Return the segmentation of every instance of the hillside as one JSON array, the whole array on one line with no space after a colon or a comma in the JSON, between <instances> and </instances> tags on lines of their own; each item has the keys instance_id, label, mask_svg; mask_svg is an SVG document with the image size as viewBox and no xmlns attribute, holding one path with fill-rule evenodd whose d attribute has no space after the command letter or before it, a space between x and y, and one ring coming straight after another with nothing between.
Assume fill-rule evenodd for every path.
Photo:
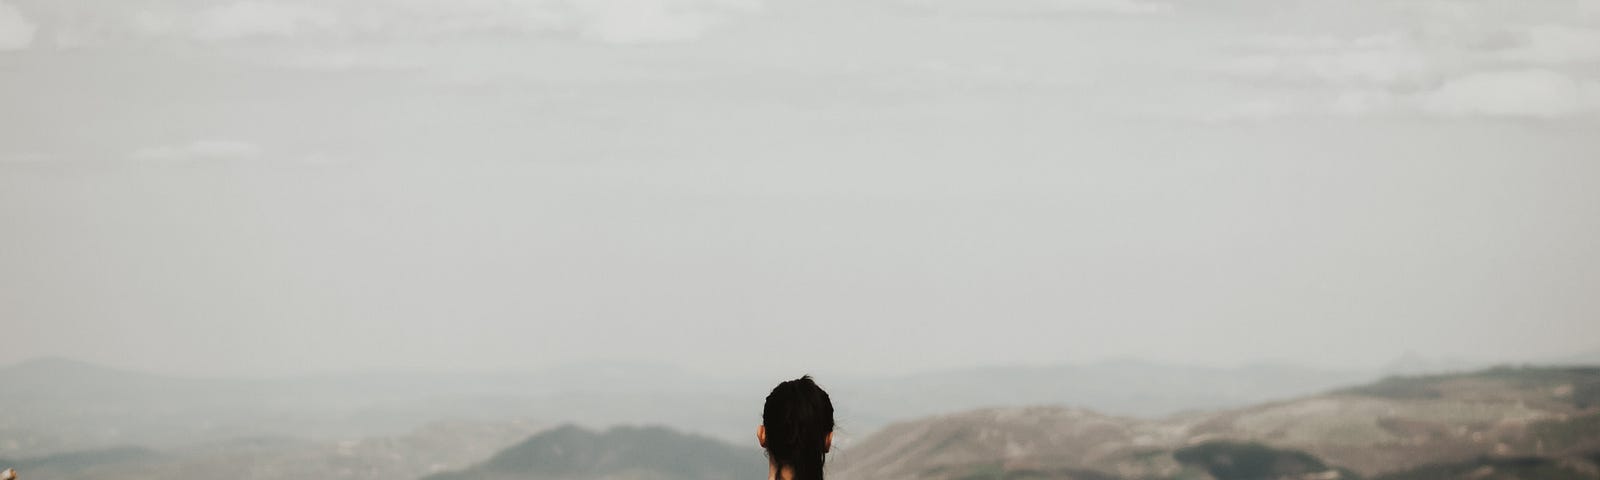
<instances>
[{"instance_id":1,"label":"hillside","mask_svg":"<svg viewBox=\"0 0 1600 480\"><path fill-rule=\"evenodd\" d=\"M1058 407L1022 407L978 410L891 425L835 454L833 471L842 478L875 479L920 478L963 478L984 472L1082 470L1109 472L1118 470L1118 463L1130 458L1141 458L1144 452L1181 443L1180 431L1152 422L1128 418L1107 416L1084 410ZM1168 462L1153 469L1159 472L1176 471L1176 463Z\"/></svg>"},{"instance_id":2,"label":"hillside","mask_svg":"<svg viewBox=\"0 0 1600 480\"><path fill-rule=\"evenodd\" d=\"M1546 478L1521 476L1517 472L1593 474L1600 443L1600 368L1497 368L1474 373L1392 378L1363 386L1250 407L1152 420L1109 416L1063 407L984 409L890 425L836 455L833 471L841 479L1125 478L1259 478L1260 471L1274 472L1268 478L1450 478L1450 472L1499 472L1495 478ZM1256 458L1262 468L1247 476L1209 462L1207 458ZM1205 452L1224 452L1220 457Z\"/></svg>"},{"instance_id":3,"label":"hillside","mask_svg":"<svg viewBox=\"0 0 1600 480\"><path fill-rule=\"evenodd\" d=\"M1164 365L1132 360L1117 360L1078 365L985 367L866 379L831 379L827 386L837 397L853 399L849 407L856 427L879 427L891 422L982 407L1060 404L1077 406L1108 414L1142 417L1158 417L1179 412L1239 407L1275 399L1290 398L1377 379L1378 373L1362 371L1333 371L1299 366L1260 364L1229 368Z\"/></svg>"},{"instance_id":4,"label":"hillside","mask_svg":"<svg viewBox=\"0 0 1600 480\"><path fill-rule=\"evenodd\" d=\"M568 422L587 425L654 424L711 435L728 442L744 442L758 419L760 402L773 383L767 378L719 378L654 364L600 363L574 365L529 371L462 373L373 372L281 378L221 379L171 377L116 369L65 359L40 359L0 368L0 446L0 458L22 458L131 445L167 450L239 438L286 437L319 442L404 434L429 422L446 419L492 422L523 418L554 424ZM839 407L850 428L864 433L896 421L987 406L1069 404L1115 414L1156 416L1182 411L1233 407L1316 392L1375 378L1371 373L1327 371L1301 367L1260 365L1235 368L1202 368L1121 361L1078 365L975 368L893 376L825 376L830 393L852 401Z\"/></svg>"},{"instance_id":5,"label":"hillside","mask_svg":"<svg viewBox=\"0 0 1600 480\"><path fill-rule=\"evenodd\" d=\"M163 457L156 452L141 447L117 447L111 448L55 454L41 457L8 459L0 457L0 470L10 468L25 472L42 474L46 478L64 478L70 476L82 476L86 472L102 466L114 465L123 466L140 465L160 461Z\"/></svg>"},{"instance_id":6,"label":"hillside","mask_svg":"<svg viewBox=\"0 0 1600 480\"><path fill-rule=\"evenodd\" d=\"M843 431L829 470L843 479L1092 479L1225 478L1246 471L1278 478L1469 478L1557 478L1595 473L1600 437L1600 368L1499 368L1464 374L1400 377L1279 401L1158 418L1125 416L1145 399L1170 406L1307 388L1337 375L1269 387L1270 379L1296 376L1297 369L1205 370L1123 363L1094 366L987 369L880 380L846 379L828 386L838 400ZM707 478L762 468L760 452L671 431L705 423L711 432L739 430L736 440L748 441L763 388L725 383L702 392L685 383L653 396L619 383L642 372L618 367L558 370L530 376L363 375L273 380L212 380L171 378L118 371L67 361L43 361L0 369L0 380L12 388L0 392L0 459L49 478L317 478L340 479L416 478L447 471L438 479L566 478L570 479ZM517 423L507 419L527 410L597 426L670 419L663 428L626 428L597 433L573 427L541 432L548 420ZM1075 399L1094 399L1092 405L1126 404L1112 410L1035 406L985 408L883 425L895 415L966 405L1077 404ZM400 433L382 432L439 417L467 419ZM1184 400L1181 392L1205 390L1207 384L1225 392ZM1231 470L1241 457L1252 469ZM689 457L707 470L680 463ZM752 398L735 401L732 389Z\"/></svg>"},{"instance_id":7,"label":"hillside","mask_svg":"<svg viewBox=\"0 0 1600 480\"><path fill-rule=\"evenodd\" d=\"M538 425L521 422L499 422L491 424L441 421L402 435L372 437L331 442L314 442L284 437L262 437L221 441L194 447L157 452L141 448L126 447L55 454L49 456L11 460L0 459L0 468L14 467L27 479L104 480L139 478L186 480L191 479L259 479L379 480L412 479L431 473L464 468L541 430Z\"/></svg>"},{"instance_id":8,"label":"hillside","mask_svg":"<svg viewBox=\"0 0 1600 480\"><path fill-rule=\"evenodd\" d=\"M1416 468L1427 464L1468 461L1481 455L1570 455L1600 448L1600 429L1582 428L1595 422L1600 409L1595 397L1600 388L1600 368L1498 368L1473 373L1388 379L1375 383L1302 399L1216 413L1194 423L1188 430L1193 437L1243 439L1302 449L1328 461L1368 475Z\"/></svg>"},{"instance_id":9,"label":"hillside","mask_svg":"<svg viewBox=\"0 0 1600 480\"><path fill-rule=\"evenodd\" d=\"M616 427L601 433L574 426L565 426L537 434L518 444L502 451L485 461L466 470L429 476L426 480L574 480L728 480L760 478L766 474L765 459L757 449L732 446L707 437L685 434L661 427Z\"/></svg>"},{"instance_id":10,"label":"hillside","mask_svg":"<svg viewBox=\"0 0 1600 480\"><path fill-rule=\"evenodd\" d=\"M726 414L734 405L750 405L750 400L736 402L731 390L665 367L618 364L579 365L524 372L484 373L420 373L378 372L279 378L183 378L121 370L67 359L45 358L0 368L0 434L0 458L27 458L132 445L162 450L182 450L198 444L215 444L241 438L283 437L316 442L335 442L370 437L401 436L435 421L454 419L487 423L525 419L602 425L672 418L681 426L704 425L731 438L735 426L743 439L753 416L735 417ZM762 388L751 385L747 395L758 400Z\"/></svg>"}]
</instances>

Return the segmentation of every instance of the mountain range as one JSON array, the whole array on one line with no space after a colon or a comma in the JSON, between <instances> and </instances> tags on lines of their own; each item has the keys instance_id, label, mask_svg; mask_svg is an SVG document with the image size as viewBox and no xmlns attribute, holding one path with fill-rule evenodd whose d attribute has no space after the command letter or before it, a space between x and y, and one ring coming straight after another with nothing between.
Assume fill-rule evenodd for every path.
<instances>
[{"instance_id":1,"label":"mountain range","mask_svg":"<svg viewBox=\"0 0 1600 480\"><path fill-rule=\"evenodd\" d=\"M1600 367L1500 367L1465 373L1399 376L1250 403L1142 416L1082 407L1063 397L1186 403L1155 392L1218 390L1187 401L1192 405L1263 394L1260 386L1278 378L1278 392L1311 389L1330 378L1295 378L1296 368L1259 367L1231 380L1224 371L1174 368L1131 362L1081 367L986 369L879 380L881 391L867 392L863 381L829 385L841 419L829 479L1215 479L1533 479L1596 478L1600 473ZM440 379L440 396L404 395L416 380L397 377L279 380L203 380L151 376L58 361L0 369L0 467L20 467L33 478L94 480L131 477L195 480L220 478L368 480L402 478L437 480L653 480L749 478L762 474L762 454L750 445L759 399L674 409L692 400L681 377L653 403L611 383L595 385L597 391L560 393L559 385L500 386L507 391L547 389L541 409L562 398L568 411L544 411L546 420L506 420L494 408L527 408L509 400L460 403L454 392L487 387L483 380ZM696 416L719 407L743 429L735 441L694 432ZM423 425L396 433L350 434L375 418L397 426L415 420ZM672 419L668 422L573 422L548 419L609 416ZM480 418L425 422L426 416L486 407ZM79 448L74 443L94 434L126 441ZM863 412L890 411L904 401L903 418L863 416ZM568 371L574 382L596 382L596 376ZM362 403L384 394L398 397L374 404ZM740 408L752 410L742 422L736 413ZM942 413L911 415L954 405ZM325 395L296 400L293 393ZM142 425L154 430L114 431Z\"/></svg>"},{"instance_id":2,"label":"mountain range","mask_svg":"<svg viewBox=\"0 0 1600 480\"><path fill-rule=\"evenodd\" d=\"M835 477L848 480L1035 478L1039 479L1256 478L1562 478L1593 478L1600 473L1600 368L1497 368L1472 373L1392 378L1365 385L1247 407L1190 414L1155 420L1113 416L1076 408L1049 406L984 409L937 416L889 425L840 454L834 467ZM1543 471L1535 476L1495 475L1520 469Z\"/></svg>"},{"instance_id":3,"label":"mountain range","mask_svg":"<svg viewBox=\"0 0 1600 480\"><path fill-rule=\"evenodd\" d=\"M588 364L532 371L465 374L389 372L258 379L183 378L120 370L64 359L40 359L0 369L0 457L17 458L134 445L168 451L241 438L278 437L320 442L403 434L436 421L499 422L522 420L546 424L572 423L594 427L655 423L736 443L744 443L759 420L759 405L776 380L708 376L660 365L616 363ZM1180 367L1133 361L1114 361L1091 364L1032 367L993 367L886 376L819 375L828 389L841 399L840 422L847 435L864 434L896 421L979 407L1067 403L1119 415L1157 417L1178 412L1232 407L1306 394L1378 378L1376 372L1323 370L1296 366L1257 365L1234 368Z\"/></svg>"},{"instance_id":4,"label":"mountain range","mask_svg":"<svg viewBox=\"0 0 1600 480\"><path fill-rule=\"evenodd\" d=\"M764 457L756 448L734 446L706 437L681 433L662 427L616 427L601 433L571 425L566 425L533 436L468 469L425 477L425 480L531 480L540 479L647 480L731 480L759 478L767 473Z\"/></svg>"}]
</instances>

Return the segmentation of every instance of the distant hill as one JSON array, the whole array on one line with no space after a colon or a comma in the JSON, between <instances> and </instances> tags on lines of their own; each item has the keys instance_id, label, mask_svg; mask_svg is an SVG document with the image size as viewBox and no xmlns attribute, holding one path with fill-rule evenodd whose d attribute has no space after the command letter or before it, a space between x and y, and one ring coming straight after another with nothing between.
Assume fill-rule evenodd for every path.
<instances>
[{"instance_id":1,"label":"distant hill","mask_svg":"<svg viewBox=\"0 0 1600 480\"><path fill-rule=\"evenodd\" d=\"M1374 480L1592 480L1600 477L1596 465L1600 465L1600 455L1593 455L1586 458L1556 458L1532 456L1502 457L1482 456L1468 461L1430 465L1406 471L1384 475Z\"/></svg>"},{"instance_id":2,"label":"distant hill","mask_svg":"<svg viewBox=\"0 0 1600 480\"><path fill-rule=\"evenodd\" d=\"M1600 368L1497 368L1472 373L1392 378L1366 385L1256 406L1154 420L1111 416L1065 407L984 409L893 424L837 453L832 478L866 480L923 479L1210 478L1218 480L1264 478L1450 478L1458 472L1500 472L1482 478L1546 478L1526 472L1577 472L1600 477Z\"/></svg>"},{"instance_id":3,"label":"distant hill","mask_svg":"<svg viewBox=\"0 0 1600 480\"><path fill-rule=\"evenodd\" d=\"M1466 461L1481 455L1569 455L1600 446L1600 428L1585 432L1579 427L1592 424L1600 413L1595 397L1600 394L1600 367L1550 368L1499 368L1469 373L1394 378L1316 396L1215 413L1197 421L1188 428L1191 435L1259 441L1278 446L1305 450L1327 461L1367 475L1404 470L1428 464Z\"/></svg>"},{"instance_id":4,"label":"distant hill","mask_svg":"<svg viewBox=\"0 0 1600 480\"><path fill-rule=\"evenodd\" d=\"M758 449L737 447L706 437L681 433L662 427L616 427L601 433L570 425L537 434L466 470L428 476L427 480L734 480L761 478L767 474L765 459Z\"/></svg>"},{"instance_id":5,"label":"distant hill","mask_svg":"<svg viewBox=\"0 0 1600 480\"><path fill-rule=\"evenodd\" d=\"M762 387L751 385L746 395L757 400L737 402L750 410L746 416L729 415L736 403L728 387L693 379L684 372L657 366L621 364L582 365L527 372L454 374L446 373L364 373L283 378L225 379L172 377L115 369L67 359L47 358L0 368L0 458L22 458L131 444L166 450L252 437L290 437L319 442L403 434L439 420L501 421L524 419L604 425L677 419L681 426L706 426L731 438L734 429L746 433L757 418Z\"/></svg>"},{"instance_id":6,"label":"distant hill","mask_svg":"<svg viewBox=\"0 0 1600 480\"><path fill-rule=\"evenodd\" d=\"M157 452L141 448L123 448L66 453L8 462L0 459L0 469L14 467L27 479L118 480L133 478L184 480L234 479L407 480L433 473L465 468L541 430L537 425L515 422L487 424L445 422L433 424L406 434L326 442L313 442L291 438L273 437L244 438L214 442L188 448Z\"/></svg>"},{"instance_id":7,"label":"distant hill","mask_svg":"<svg viewBox=\"0 0 1600 480\"><path fill-rule=\"evenodd\" d=\"M1262 444L1224 441L1211 441L1178 449L1172 452L1172 457L1187 468L1202 471L1217 479L1296 479L1355 478L1353 473L1328 466L1318 458L1304 452L1270 447Z\"/></svg>"},{"instance_id":8,"label":"distant hill","mask_svg":"<svg viewBox=\"0 0 1600 480\"><path fill-rule=\"evenodd\" d=\"M550 424L569 422L586 425L656 424L709 435L731 442L744 442L759 418L761 400L777 379L717 378L653 364L597 363L521 372L452 374L383 372L270 379L213 379L170 377L109 368L66 359L40 359L0 369L0 457L29 457L131 444L166 450L242 437L292 437L316 442L403 434L426 423L447 418L488 422L524 418ZM1181 367L1133 361L1118 361L1079 365L990 367L887 376L820 375L829 391L840 399L840 422L848 432L870 432L890 423L939 413L995 406L1070 404L1119 415L1160 416L1176 412L1235 407L1307 394L1375 379L1372 373L1329 371L1282 365L1257 365L1234 368Z\"/></svg>"},{"instance_id":9,"label":"distant hill","mask_svg":"<svg viewBox=\"0 0 1600 480\"><path fill-rule=\"evenodd\" d=\"M870 436L838 450L831 458L830 476L849 479L982 478L986 475L1021 471L1048 472L1072 469L1083 471L1114 471L1115 461L1140 456L1148 449L1163 449L1180 441L1174 432L1165 431L1157 424L1137 419L1107 416L1086 410L1062 407L1016 407L979 410L939 416L891 425ZM1176 471L1176 462L1167 458L1164 466L1156 471Z\"/></svg>"},{"instance_id":10,"label":"distant hill","mask_svg":"<svg viewBox=\"0 0 1600 480\"><path fill-rule=\"evenodd\" d=\"M852 401L845 406L858 427L874 428L894 421L976 408L1049 404L1072 405L1114 415L1158 417L1181 412L1228 408L1322 392L1334 388L1375 380L1380 376L1376 372L1327 370L1283 364L1259 364L1228 368L1166 365L1132 360L1119 360L1076 365L987 367L941 371L890 377L856 379L826 379L830 394Z\"/></svg>"},{"instance_id":11,"label":"distant hill","mask_svg":"<svg viewBox=\"0 0 1600 480\"><path fill-rule=\"evenodd\" d=\"M126 446L112 448L55 454L41 457L16 459L0 459L0 470L9 468L32 474L41 475L37 478L62 478L75 475L83 471L106 465L125 465L151 463L161 460L163 456L146 448Z\"/></svg>"},{"instance_id":12,"label":"distant hill","mask_svg":"<svg viewBox=\"0 0 1600 480\"><path fill-rule=\"evenodd\" d=\"M1340 377L1337 373L1293 383L1286 379L1307 371L1293 367L1191 369L1126 362L1084 366L980 369L877 379L847 378L827 383L840 409L841 430L829 468L836 479L1227 479L1238 460L1283 479L1369 478L1519 478L1600 472L1600 368L1498 368L1468 373L1397 377L1275 401L1160 417L1125 415L1153 404L1182 405L1183 392L1197 392L1191 404L1215 401L1234 403L1273 391L1292 392ZM165 478L191 480L221 478L365 480L415 478L449 471L438 480L708 478L737 470L739 479L765 473L759 451L673 431L704 426L743 432L726 436L747 443L767 385L711 384L700 391L684 377L660 394L631 390L625 379L662 371L621 366L566 369L550 373L470 376L381 374L272 380L172 379L53 359L0 369L0 459L27 466L28 478ZM668 428L623 428L598 433L574 427L545 431L551 421L511 422L502 418L526 410L600 427L631 419L673 419ZM482 420L450 422L400 434L352 434L465 414ZM893 415L972 405L1000 405L892 423ZM1127 403L1109 415L1093 409L1013 404L1114 404ZM110 448L132 439L168 441L154 450Z\"/></svg>"}]
</instances>

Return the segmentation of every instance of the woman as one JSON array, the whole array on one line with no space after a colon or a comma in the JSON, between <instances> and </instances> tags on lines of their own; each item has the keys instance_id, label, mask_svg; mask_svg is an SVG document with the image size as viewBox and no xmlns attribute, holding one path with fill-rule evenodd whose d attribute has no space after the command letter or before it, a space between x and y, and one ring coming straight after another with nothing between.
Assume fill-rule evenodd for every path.
<instances>
[{"instance_id":1,"label":"woman","mask_svg":"<svg viewBox=\"0 0 1600 480\"><path fill-rule=\"evenodd\" d=\"M758 443L766 450L769 461L769 480L822 480L825 457L831 446L832 431L834 426L833 409L828 395L807 375L795 380L781 382L766 398L762 417L763 423L757 430Z\"/></svg>"}]
</instances>

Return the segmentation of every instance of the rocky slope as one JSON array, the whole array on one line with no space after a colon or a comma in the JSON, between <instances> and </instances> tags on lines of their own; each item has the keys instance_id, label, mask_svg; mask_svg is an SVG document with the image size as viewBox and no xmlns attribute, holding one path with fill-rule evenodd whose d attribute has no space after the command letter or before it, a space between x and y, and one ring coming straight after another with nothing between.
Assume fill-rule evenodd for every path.
<instances>
[{"instance_id":1,"label":"rocky slope","mask_svg":"<svg viewBox=\"0 0 1600 480\"><path fill-rule=\"evenodd\" d=\"M1113 417L1062 407L985 409L894 424L836 454L833 474L841 479L1117 478L1260 478L1261 472L1271 472L1266 478L1337 478L1394 476L1398 478L1446 478L1458 470L1523 478L1528 471L1583 473L1594 471L1596 452L1600 452L1600 368L1501 368L1472 373L1388 379L1374 384L1258 406L1153 420ZM1264 466L1248 476L1237 476L1207 460L1255 458Z\"/></svg>"},{"instance_id":2,"label":"rocky slope","mask_svg":"<svg viewBox=\"0 0 1600 480\"><path fill-rule=\"evenodd\" d=\"M601 433L569 425L535 435L468 469L431 476L426 480L683 480L730 480L760 478L767 473L765 461L760 452L752 448L737 447L703 436L684 434L662 427L616 427Z\"/></svg>"},{"instance_id":3,"label":"rocky slope","mask_svg":"<svg viewBox=\"0 0 1600 480\"><path fill-rule=\"evenodd\" d=\"M656 424L710 435L729 442L746 442L759 417L761 400L774 383L770 378L721 378L654 364L596 363L527 371L465 373L375 372L268 379L213 379L172 377L120 370L66 359L38 359L0 369L0 458L40 457L60 453L133 445L164 451L244 437L289 437L316 442L402 434L441 418L492 422L520 418L591 425ZM1157 416L1179 411L1237 407L1376 379L1376 373L1329 371L1302 367L1258 365L1235 368L1203 368L1116 361L1084 365L990 367L887 376L822 375L827 389L841 399L840 414L854 430L871 431L892 422L986 406L1070 404L1115 414Z\"/></svg>"},{"instance_id":4,"label":"rocky slope","mask_svg":"<svg viewBox=\"0 0 1600 480\"><path fill-rule=\"evenodd\" d=\"M0 461L0 468L15 467L26 479L101 480L136 478L192 480L207 479L254 479L385 480L417 478L428 474L467 467L541 430L537 424L518 422L500 422L489 424L466 422L438 422L403 435L380 436L329 442L317 442L281 437L262 437L214 442L201 446L159 452L137 447L124 447L90 450Z\"/></svg>"}]
</instances>

